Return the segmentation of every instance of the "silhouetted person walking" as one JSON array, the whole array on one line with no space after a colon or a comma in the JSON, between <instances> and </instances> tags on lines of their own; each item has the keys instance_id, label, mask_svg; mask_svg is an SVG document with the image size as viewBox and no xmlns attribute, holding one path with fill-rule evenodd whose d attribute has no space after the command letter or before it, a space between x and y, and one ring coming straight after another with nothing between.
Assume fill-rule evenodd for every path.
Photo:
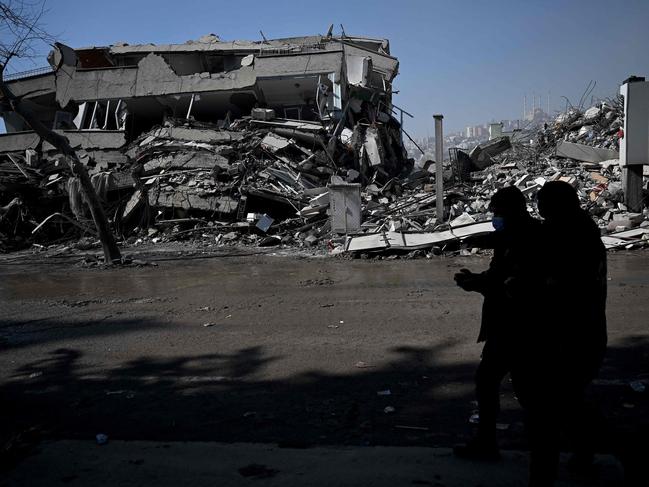
<instances>
[{"instance_id":1,"label":"silhouetted person walking","mask_svg":"<svg viewBox=\"0 0 649 487\"><path fill-rule=\"evenodd\" d=\"M579 199L573 187L563 182L547 182L538 194L538 210L543 219L542 258L543 280L542 297L546 304L543 310L539 309L529 310L544 319L531 320L527 333L520 335L520 352L513 362L512 377L515 391L527 414L531 453L530 486L552 486L556 477L559 460L559 434L562 429L573 439L577 462L592 462L593 442L591 418L584 397L586 387L596 376L603 360L607 342L605 309L606 301L606 250L601 240L599 230L588 214L580 208Z\"/></svg>"},{"instance_id":2,"label":"silhouetted person walking","mask_svg":"<svg viewBox=\"0 0 649 487\"><path fill-rule=\"evenodd\" d=\"M518 188L511 186L498 190L491 199L490 208L494 214L493 223L495 231L482 239L478 246L493 248L494 254L487 271L477 274L464 269L454 277L457 283L465 291L477 291L484 295L482 319L478 342L485 342L480 362L475 377L479 417L477 436L467 444L456 446L453 452L458 456L469 459L482 460L496 460L500 458L496 437L496 423L500 408L500 384L511 368L512 354L515 343L515 328L525 325L522 313L523 301L514 288L522 284L520 277L534 275L535 249L540 233L540 222L530 217L527 211L525 197Z\"/></svg>"}]
</instances>

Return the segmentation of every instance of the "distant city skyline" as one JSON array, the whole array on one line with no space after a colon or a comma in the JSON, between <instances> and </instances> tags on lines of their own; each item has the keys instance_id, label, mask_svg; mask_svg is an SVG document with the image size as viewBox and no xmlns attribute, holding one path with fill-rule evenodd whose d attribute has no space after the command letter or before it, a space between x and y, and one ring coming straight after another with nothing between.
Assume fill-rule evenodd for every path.
<instances>
[{"instance_id":1,"label":"distant city skyline","mask_svg":"<svg viewBox=\"0 0 649 487\"><path fill-rule=\"evenodd\" d=\"M405 119L405 128L414 138L433 134L432 113L444 113L444 131L450 132L493 120L522 118L523 96L541 96L545 110L545 96L551 92L551 112L565 108L564 96L576 105L592 80L597 83L589 97L602 98L615 96L620 83L630 75L649 76L649 30L645 27L649 14L649 1L629 0L613 5L602 0L523 2L511 0L486 2L472 1L403 1L395 8L394 2L383 0L363 2L329 1L327 10L314 15L316 4L308 9L303 2L289 1L268 2L252 0L246 3L185 1L182 8L170 0L115 1L108 3L96 0L69 0L65 2L48 2L49 10L43 18L46 28L63 42L75 47L113 44L120 41L131 43L180 43L212 32L226 40L261 39L260 29L268 39L325 33L330 23L334 24L334 32L340 33L342 24L346 33L390 39L392 54L400 60L400 73L395 82L394 103L413 114L415 119ZM46 64L47 45L39 48L42 56L34 60L13 60L8 72L26 70Z\"/></svg>"}]
</instances>

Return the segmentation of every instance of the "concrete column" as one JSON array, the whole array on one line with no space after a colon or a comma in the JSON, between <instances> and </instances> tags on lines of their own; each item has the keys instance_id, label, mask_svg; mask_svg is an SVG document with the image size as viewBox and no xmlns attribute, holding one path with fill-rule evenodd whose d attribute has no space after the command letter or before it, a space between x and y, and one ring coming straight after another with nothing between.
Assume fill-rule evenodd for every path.
<instances>
[{"instance_id":1,"label":"concrete column","mask_svg":"<svg viewBox=\"0 0 649 487\"><path fill-rule=\"evenodd\" d=\"M436 215L438 225L444 221L444 206L443 183L443 129L442 125L443 115L439 114L433 116L435 123L435 141L436 177Z\"/></svg>"},{"instance_id":2,"label":"concrete column","mask_svg":"<svg viewBox=\"0 0 649 487\"><path fill-rule=\"evenodd\" d=\"M623 188L625 199L625 204L630 212L641 213L643 209L643 193L642 189L643 181L643 165L630 165L622 168Z\"/></svg>"},{"instance_id":3,"label":"concrete column","mask_svg":"<svg viewBox=\"0 0 649 487\"><path fill-rule=\"evenodd\" d=\"M623 186L625 197L625 203L628 209L633 212L642 212L642 199L643 166L649 164L649 82L646 82L644 77L633 76L624 81L620 89L620 93L624 98L624 135L620 140L620 165L622 166Z\"/></svg>"}]
</instances>

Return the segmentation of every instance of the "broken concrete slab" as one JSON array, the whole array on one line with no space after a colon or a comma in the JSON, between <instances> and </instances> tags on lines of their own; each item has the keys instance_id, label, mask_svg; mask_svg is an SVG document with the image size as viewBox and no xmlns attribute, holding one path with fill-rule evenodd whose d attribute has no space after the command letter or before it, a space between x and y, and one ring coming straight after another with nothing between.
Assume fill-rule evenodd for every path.
<instances>
[{"instance_id":1,"label":"broken concrete slab","mask_svg":"<svg viewBox=\"0 0 649 487\"><path fill-rule=\"evenodd\" d=\"M160 169L202 169L211 170L217 166L224 170L230 169L229 160L222 156L205 152L185 152L187 153L168 154L149 160L144 165L144 170L147 174Z\"/></svg>"},{"instance_id":2,"label":"broken concrete slab","mask_svg":"<svg viewBox=\"0 0 649 487\"><path fill-rule=\"evenodd\" d=\"M434 232L414 233L392 232L383 232L375 234L352 237L348 237L345 243L345 250L350 252L367 251L373 251L390 249L397 250L413 250L430 248L434 246L441 245L454 241L490 233L494 231L492 224L490 221L461 226L448 230Z\"/></svg>"},{"instance_id":3,"label":"broken concrete slab","mask_svg":"<svg viewBox=\"0 0 649 487\"><path fill-rule=\"evenodd\" d=\"M511 142L508 136L503 136L478 145L469 153L469 155L473 164L477 170L482 170L491 165L494 164L493 157L511 148Z\"/></svg>"},{"instance_id":4,"label":"broken concrete slab","mask_svg":"<svg viewBox=\"0 0 649 487\"><path fill-rule=\"evenodd\" d=\"M182 189L176 188L174 189L154 191L149 193L149 204L155 207L174 208L186 210L190 210L195 209L205 211L212 211L229 214L236 213L238 206L238 200L226 196L208 195L203 195L192 192L190 188Z\"/></svg>"},{"instance_id":5,"label":"broken concrete slab","mask_svg":"<svg viewBox=\"0 0 649 487\"><path fill-rule=\"evenodd\" d=\"M556 147L556 157L563 157L579 161L595 163L607 161L612 159L616 159L619 157L619 153L613 150L588 146L583 144L574 143L561 140Z\"/></svg>"},{"instance_id":6,"label":"broken concrete slab","mask_svg":"<svg viewBox=\"0 0 649 487\"><path fill-rule=\"evenodd\" d=\"M272 132L267 134L262 140L262 146L267 149L273 152L283 149L291 145L291 141L288 139Z\"/></svg>"},{"instance_id":7,"label":"broken concrete slab","mask_svg":"<svg viewBox=\"0 0 649 487\"><path fill-rule=\"evenodd\" d=\"M465 212L460 215L451 221L450 220L449 224L452 228L475 223L475 218Z\"/></svg>"},{"instance_id":8,"label":"broken concrete slab","mask_svg":"<svg viewBox=\"0 0 649 487\"><path fill-rule=\"evenodd\" d=\"M239 132L223 130L206 129L172 126L159 128L153 135L157 137L166 137L171 139L182 140L190 142L204 142L210 144L227 144L236 141L242 140L243 134Z\"/></svg>"}]
</instances>

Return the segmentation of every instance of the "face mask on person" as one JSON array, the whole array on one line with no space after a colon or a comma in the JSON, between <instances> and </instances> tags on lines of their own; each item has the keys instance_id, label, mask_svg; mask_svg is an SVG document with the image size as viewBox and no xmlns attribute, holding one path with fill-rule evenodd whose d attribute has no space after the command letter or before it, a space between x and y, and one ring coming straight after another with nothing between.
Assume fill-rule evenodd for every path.
<instances>
[{"instance_id":1,"label":"face mask on person","mask_svg":"<svg viewBox=\"0 0 649 487\"><path fill-rule=\"evenodd\" d=\"M505 226L505 219L502 217L493 217L492 222L493 228L494 226L495 231L500 231L504 230Z\"/></svg>"}]
</instances>

